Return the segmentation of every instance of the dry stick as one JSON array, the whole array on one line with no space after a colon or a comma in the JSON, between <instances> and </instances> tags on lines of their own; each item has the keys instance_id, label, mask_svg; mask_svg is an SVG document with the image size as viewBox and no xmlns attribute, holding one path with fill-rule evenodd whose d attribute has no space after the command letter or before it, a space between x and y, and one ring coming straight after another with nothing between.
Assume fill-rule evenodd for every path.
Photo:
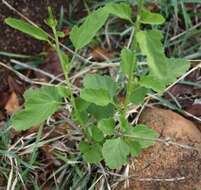
<instances>
[{"instance_id":1,"label":"dry stick","mask_svg":"<svg viewBox=\"0 0 201 190\"><path fill-rule=\"evenodd\" d=\"M164 178L157 177L153 178L148 178L150 177L146 178L140 178L134 175L128 176L118 175L114 174L116 173L108 172L109 174L114 176L121 177L123 178L118 181L123 181L127 179L131 179L132 177L132 180L141 181L152 181L165 182L169 182L182 181L186 179L187 178L183 176L181 177Z\"/></svg>"},{"instance_id":2,"label":"dry stick","mask_svg":"<svg viewBox=\"0 0 201 190\"><path fill-rule=\"evenodd\" d=\"M17 175L12 183L11 189L9 190L15 190L17 188L15 188L18 181Z\"/></svg>"},{"instance_id":3,"label":"dry stick","mask_svg":"<svg viewBox=\"0 0 201 190\"><path fill-rule=\"evenodd\" d=\"M116 186L120 183L119 182L131 179L137 181L148 181L152 182L150 181L163 182L171 182L182 181L186 179L188 177L183 176L179 177L170 177L172 178L165 177L167 178L163 177L165 178L159 177L139 177L135 175L126 176L112 172L108 171L107 174L110 175L118 177L120 177L120 180L119 178L117 183L116 181L116 183L112 185L112 187Z\"/></svg>"},{"instance_id":4,"label":"dry stick","mask_svg":"<svg viewBox=\"0 0 201 190\"><path fill-rule=\"evenodd\" d=\"M64 82L64 80L62 80L51 74L40 69L36 68L33 67L27 64L21 62L14 59L9 60L12 61L10 62L21 66L25 68L27 68L39 73L44 75L50 78L54 81L55 80L59 82Z\"/></svg>"},{"instance_id":5,"label":"dry stick","mask_svg":"<svg viewBox=\"0 0 201 190\"><path fill-rule=\"evenodd\" d=\"M35 81L30 79L24 75L14 69L10 66L9 66L4 63L0 61L0 65L6 68L14 73L22 80L26 82L31 84L44 85L49 86L53 86L53 85L48 83Z\"/></svg>"},{"instance_id":6,"label":"dry stick","mask_svg":"<svg viewBox=\"0 0 201 190\"><path fill-rule=\"evenodd\" d=\"M93 190L96 184L100 181L103 176L102 174L91 186L88 190Z\"/></svg>"},{"instance_id":7,"label":"dry stick","mask_svg":"<svg viewBox=\"0 0 201 190\"><path fill-rule=\"evenodd\" d=\"M158 138L150 138L140 137L133 135L121 134L122 136L129 137L133 138L140 139L147 141L156 141L160 143L165 144L167 146L172 145L177 146L181 148L195 150L199 151L198 149L192 146L184 144L179 143L172 141L170 141L172 140L168 137L164 139Z\"/></svg>"},{"instance_id":8,"label":"dry stick","mask_svg":"<svg viewBox=\"0 0 201 190\"><path fill-rule=\"evenodd\" d=\"M107 178L107 173L106 173L104 168L101 163L99 165L101 169L103 175L107 185L108 190L111 190L111 188Z\"/></svg>"},{"instance_id":9,"label":"dry stick","mask_svg":"<svg viewBox=\"0 0 201 190\"><path fill-rule=\"evenodd\" d=\"M169 86L166 88L164 92L168 91L170 88L171 88L177 83L181 80L183 79L191 73L196 70L200 68L201 68L201 63L199 63L199 64L187 72L179 78L173 83Z\"/></svg>"},{"instance_id":10,"label":"dry stick","mask_svg":"<svg viewBox=\"0 0 201 190\"><path fill-rule=\"evenodd\" d=\"M6 190L10 190L12 186L13 170L13 162L12 158L8 157L9 158L11 167L8 180L7 186Z\"/></svg>"},{"instance_id":11,"label":"dry stick","mask_svg":"<svg viewBox=\"0 0 201 190\"><path fill-rule=\"evenodd\" d=\"M188 116L200 122L201 124L201 118L197 117L190 113L185 111L182 112L184 113Z\"/></svg>"},{"instance_id":12,"label":"dry stick","mask_svg":"<svg viewBox=\"0 0 201 190\"><path fill-rule=\"evenodd\" d=\"M201 26L201 22L195 25L189 29L177 35L172 37L171 39L170 37L170 41L173 41L178 38L182 36L188 32L193 30Z\"/></svg>"},{"instance_id":13,"label":"dry stick","mask_svg":"<svg viewBox=\"0 0 201 190\"><path fill-rule=\"evenodd\" d=\"M98 63L94 63L90 65L87 67L85 67L85 69L80 71L71 77L69 78L73 81L76 81L74 80L82 76L87 73L93 69L100 69L112 67L116 67L120 65L119 64L118 62L116 63L112 63L108 64L110 63L106 63L102 62L104 63L100 63L96 62Z\"/></svg>"},{"instance_id":14,"label":"dry stick","mask_svg":"<svg viewBox=\"0 0 201 190\"><path fill-rule=\"evenodd\" d=\"M181 110L180 113L184 113L183 114L188 116L196 120L201 123L201 118L198 117L193 115L193 114L190 113L186 111ZM147 97L150 97L149 101L152 97L152 99L156 99L157 101L157 99L156 95L153 94L152 96L151 94Z\"/></svg>"}]
</instances>

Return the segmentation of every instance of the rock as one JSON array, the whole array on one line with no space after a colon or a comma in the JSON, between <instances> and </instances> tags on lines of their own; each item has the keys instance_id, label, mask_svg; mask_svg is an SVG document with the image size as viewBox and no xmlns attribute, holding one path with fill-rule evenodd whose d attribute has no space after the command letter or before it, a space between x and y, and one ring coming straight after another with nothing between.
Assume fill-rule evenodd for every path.
<instances>
[{"instance_id":1,"label":"rock","mask_svg":"<svg viewBox=\"0 0 201 190\"><path fill-rule=\"evenodd\" d=\"M142 114L140 118L140 123L143 123L156 130L161 134L161 139L164 139L166 137L170 137L172 142L176 142L181 144L190 145L194 147L192 149L188 149L173 145L168 146L162 143L157 142L156 144L142 152L139 157L133 159L130 167L129 174L136 177L129 180L129 187L125 188L121 187L116 188L118 189L137 190L200 190L201 188L201 133L194 124L190 121L184 118L178 114L171 111L158 108L147 108Z\"/></svg>"}]
</instances>

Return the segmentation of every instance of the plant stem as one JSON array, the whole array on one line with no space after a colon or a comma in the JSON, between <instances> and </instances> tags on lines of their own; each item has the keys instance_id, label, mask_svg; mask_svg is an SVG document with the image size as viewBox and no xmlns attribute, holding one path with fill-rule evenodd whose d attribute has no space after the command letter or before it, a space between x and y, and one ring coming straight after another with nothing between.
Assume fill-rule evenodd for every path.
<instances>
[{"instance_id":1,"label":"plant stem","mask_svg":"<svg viewBox=\"0 0 201 190\"><path fill-rule=\"evenodd\" d=\"M73 88L69 79L68 74L71 69L72 61L73 63L75 56L76 58L76 52L73 56L68 66L68 68L67 70L65 64L68 64L64 62L63 56L61 51L60 46L59 40L56 32L56 28L54 27L52 27L52 30L54 35L56 46L55 48L59 58L61 64L65 79L67 86L68 90L69 88L70 94L70 102L75 112L76 117L77 117L80 124L82 125L84 124L81 118L79 111L77 109L76 102L75 104L75 99L73 93ZM77 52L77 50L74 51Z\"/></svg>"},{"instance_id":2,"label":"plant stem","mask_svg":"<svg viewBox=\"0 0 201 190\"><path fill-rule=\"evenodd\" d=\"M59 41L56 31L55 27L52 27L52 29L54 36L56 45L55 49L56 47L56 51L58 55L60 61L60 65L61 64L65 79L67 86L68 90L69 88L70 94L70 101L73 106L73 107L76 111L76 107L75 100L73 94L73 89L68 76L68 70L70 69L66 69L66 65L64 65L69 63L65 63L64 60L62 53L61 53Z\"/></svg>"},{"instance_id":3,"label":"plant stem","mask_svg":"<svg viewBox=\"0 0 201 190\"><path fill-rule=\"evenodd\" d=\"M133 39L132 38L131 48L130 48L136 56L137 45L137 41L136 36L137 32L139 32L140 28L140 24L141 14L143 6L144 0L138 0L138 13L134 28ZM126 95L126 97L124 105L124 110L125 114L128 108L129 99L131 94L132 88L132 83L134 78L133 73L136 63L137 65L137 60L135 55L134 61L130 64L128 79Z\"/></svg>"}]
</instances>

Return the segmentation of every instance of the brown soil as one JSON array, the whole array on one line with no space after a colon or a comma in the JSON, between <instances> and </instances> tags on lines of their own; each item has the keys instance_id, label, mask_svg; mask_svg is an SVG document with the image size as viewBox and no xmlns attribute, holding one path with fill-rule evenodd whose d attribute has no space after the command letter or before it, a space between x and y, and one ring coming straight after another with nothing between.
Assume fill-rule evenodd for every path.
<instances>
[{"instance_id":1,"label":"brown soil","mask_svg":"<svg viewBox=\"0 0 201 190\"><path fill-rule=\"evenodd\" d=\"M131 179L129 183L131 185L127 188L123 188L121 189L134 190L201 190L201 133L192 122L171 111L157 108L150 108L145 110L140 119L141 123L146 124L160 133L162 138L166 137L170 137L172 141L180 143L194 146L195 150L193 149L187 149L172 145L167 146L161 143L157 143L153 146L142 152L138 158L134 159L130 167L130 175L136 176L136 178ZM153 180L157 178L162 179L170 179L174 181L159 181ZM140 178L150 178L150 181L139 181ZM181 180L177 180L182 177L185 178Z\"/></svg>"},{"instance_id":2,"label":"brown soil","mask_svg":"<svg viewBox=\"0 0 201 190\"><path fill-rule=\"evenodd\" d=\"M36 54L42 51L43 45L42 43L29 37L29 36L25 35L18 31L12 29L4 24L4 19L8 17L12 17L19 18L19 16L7 7L0 0L0 51L4 51L18 53L22 53L29 54L31 55ZM64 15L66 20L67 19L72 19L73 18L68 18L69 14L70 4L73 2L66 0L60 0L58 1L54 0L8 0L6 1L10 4L25 16L38 25L44 28L46 28L46 27L43 20L47 18L47 8L48 6L52 7L53 10L55 14L59 17L60 11L61 6L63 6L65 11ZM82 6L80 4L81 1L75 1L78 3L75 3L73 11L76 13L72 15L79 15L81 14L76 14L77 8Z\"/></svg>"}]
</instances>

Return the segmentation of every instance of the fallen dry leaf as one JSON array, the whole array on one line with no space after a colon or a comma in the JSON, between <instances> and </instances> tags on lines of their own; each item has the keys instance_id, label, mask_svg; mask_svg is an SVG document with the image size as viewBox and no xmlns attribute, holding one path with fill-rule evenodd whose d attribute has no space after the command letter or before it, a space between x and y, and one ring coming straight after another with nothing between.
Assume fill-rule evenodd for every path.
<instances>
[{"instance_id":1,"label":"fallen dry leaf","mask_svg":"<svg viewBox=\"0 0 201 190\"><path fill-rule=\"evenodd\" d=\"M8 114L14 113L19 110L19 101L17 96L15 92L12 92L12 93L5 107L5 111L6 110Z\"/></svg>"}]
</instances>

